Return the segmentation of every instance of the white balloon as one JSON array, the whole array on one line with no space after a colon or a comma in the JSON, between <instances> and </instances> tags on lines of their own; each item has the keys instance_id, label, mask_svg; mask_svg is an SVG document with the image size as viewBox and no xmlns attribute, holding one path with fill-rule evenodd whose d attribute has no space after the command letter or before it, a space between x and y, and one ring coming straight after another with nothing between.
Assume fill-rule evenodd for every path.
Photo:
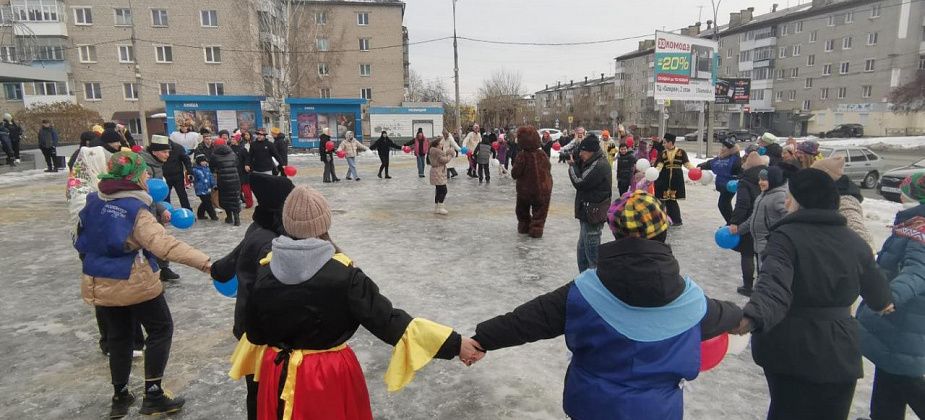
<instances>
[{"instance_id":1,"label":"white balloon","mask_svg":"<svg viewBox=\"0 0 925 420\"><path fill-rule=\"evenodd\" d=\"M646 159L638 159L635 166L638 171L643 172L644 172L651 167L650 162Z\"/></svg>"},{"instance_id":2,"label":"white balloon","mask_svg":"<svg viewBox=\"0 0 925 420\"><path fill-rule=\"evenodd\" d=\"M645 179L648 181L652 182L658 179L660 172L657 168L653 168L651 167L645 170Z\"/></svg>"},{"instance_id":3,"label":"white balloon","mask_svg":"<svg viewBox=\"0 0 925 420\"><path fill-rule=\"evenodd\" d=\"M746 349L750 341L750 334L746 334L741 336L732 334L728 334L728 341L727 354L735 355L740 353Z\"/></svg>"},{"instance_id":4,"label":"white balloon","mask_svg":"<svg viewBox=\"0 0 925 420\"><path fill-rule=\"evenodd\" d=\"M699 182L703 185L709 185L713 180L714 176L712 172L710 171L703 171L702 176Z\"/></svg>"}]
</instances>

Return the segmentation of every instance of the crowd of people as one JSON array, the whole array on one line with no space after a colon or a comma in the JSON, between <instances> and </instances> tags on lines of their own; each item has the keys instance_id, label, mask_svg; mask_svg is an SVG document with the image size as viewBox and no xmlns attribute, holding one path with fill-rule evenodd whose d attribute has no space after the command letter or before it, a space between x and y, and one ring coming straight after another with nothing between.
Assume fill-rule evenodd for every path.
<instances>
[{"instance_id":1,"label":"crowd of people","mask_svg":"<svg viewBox=\"0 0 925 420\"><path fill-rule=\"evenodd\" d=\"M465 154L468 176L490 184L492 168L516 181L515 213L518 233L542 239L552 193L551 156L556 150L575 190L574 218L578 220L577 277L561 287L478 324L473 337L463 337L452 328L396 309L373 282L331 238L332 211L323 193L285 177L288 145L283 134L257 129L252 141L247 131L196 132L185 126L169 136L153 136L146 149L133 148L113 123L81 135L82 146L72 158L68 194L73 239L83 266L82 295L96 309L103 352L109 355L113 388L110 418L125 417L135 398L127 387L133 351L144 350L145 382L141 414L167 414L183 408L184 400L164 392L161 382L169 353L173 327L162 284L171 262L192 266L220 282L238 279L233 334L238 343L232 355L231 377L246 380L248 418L372 419L372 412L362 370L348 342L361 325L395 349L385 377L389 390L400 390L433 358L475 363L491 351L564 335L571 356L563 397L564 412L572 418L679 419L683 416L683 384L699 374L702 342L724 334L751 334L753 361L763 369L770 396L768 419L847 419L865 355L877 366L870 408L872 420L902 419L907 406L925 416L925 174L913 175L901 185L907 209L896 216L891 235L878 255L864 224L859 189L845 176L843 159L821 159L816 142L783 141L767 133L743 151L727 140L718 156L697 166L714 173L718 212L739 238L743 285L736 290L750 300L743 306L707 297L695 279L687 278L668 241L669 231L682 225L680 201L686 200L686 172L696 168L674 137L638 139L622 126L599 137L580 127L560 142L528 125L509 130L484 130L475 123L459 143L447 130L428 140L421 130L401 147L384 132L367 148L349 132L332 148L327 130L322 135L323 182L336 182L334 155L348 159L347 179L361 180L354 160L361 150L376 150L381 161L378 175L389 179L389 154L401 148L414 155L419 176L435 187L435 215L448 216L445 204L454 158ZM162 227L171 214L147 194L147 179L164 178L185 208L191 208L184 191L191 182L199 199L198 218L216 220L219 207L226 213L226 222L239 226L241 206L257 205L243 239L224 257L216 261L172 236ZM615 240L601 243L605 225ZM739 182L735 193L726 188L730 180Z\"/></svg>"}]
</instances>

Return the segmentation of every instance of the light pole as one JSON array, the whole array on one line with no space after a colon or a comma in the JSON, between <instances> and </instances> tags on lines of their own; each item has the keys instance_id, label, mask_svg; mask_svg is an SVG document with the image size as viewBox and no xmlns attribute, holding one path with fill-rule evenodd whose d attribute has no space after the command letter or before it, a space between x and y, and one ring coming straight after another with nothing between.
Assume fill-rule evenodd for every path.
<instances>
[{"instance_id":1,"label":"light pole","mask_svg":"<svg viewBox=\"0 0 925 420\"><path fill-rule=\"evenodd\" d=\"M142 86L143 81L140 66L140 57L138 53L137 42L135 31L135 23L134 25L135 16L131 0L127 1L131 19L131 42L133 58L133 67L135 79L135 89L136 101L139 117L139 129L142 138L140 144L146 146L149 142L145 111L143 103Z\"/></svg>"},{"instance_id":2,"label":"light pole","mask_svg":"<svg viewBox=\"0 0 925 420\"><path fill-rule=\"evenodd\" d=\"M706 147L705 158L710 156L711 143L714 135L715 127L715 109L716 105L715 102L708 102L704 104L708 106L708 112ZM718 10L722 1L723 0L711 0L713 12L714 21L713 32L710 37L715 41L718 41L719 37ZM714 68L713 71L718 72L719 68ZM717 62L714 58L713 63ZM719 53L718 48L716 53Z\"/></svg>"},{"instance_id":3,"label":"light pole","mask_svg":"<svg viewBox=\"0 0 925 420\"><path fill-rule=\"evenodd\" d=\"M460 100L459 98L460 94L459 75L458 52L458 48L456 28L456 0L452 0L453 8L453 37L454 59L455 94L455 120L457 131L457 138L462 136L460 117Z\"/></svg>"}]
</instances>

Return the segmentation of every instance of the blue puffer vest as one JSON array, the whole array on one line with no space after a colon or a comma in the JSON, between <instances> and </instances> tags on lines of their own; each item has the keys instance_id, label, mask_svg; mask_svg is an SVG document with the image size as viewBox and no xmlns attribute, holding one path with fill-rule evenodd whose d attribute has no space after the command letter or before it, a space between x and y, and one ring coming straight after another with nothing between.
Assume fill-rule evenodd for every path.
<instances>
[{"instance_id":1,"label":"blue puffer vest","mask_svg":"<svg viewBox=\"0 0 925 420\"><path fill-rule=\"evenodd\" d=\"M564 411L574 419L642 420L651 419L681 419L683 415L682 380L692 380L698 376L700 365L700 321L706 312L706 300L702 290L693 281L687 280L685 291L674 301L663 307L642 308L629 306L611 294L601 282L594 269L579 275L567 298L565 334L566 344L573 354L565 380Z\"/></svg>"},{"instance_id":2,"label":"blue puffer vest","mask_svg":"<svg viewBox=\"0 0 925 420\"><path fill-rule=\"evenodd\" d=\"M857 318L860 323L861 352L879 368L896 375L919 377L925 374L925 205L921 205L898 214L892 236L885 243L878 257L878 265L890 281L893 302L897 311L889 315L881 316L863 304L858 308Z\"/></svg>"},{"instance_id":3,"label":"blue puffer vest","mask_svg":"<svg viewBox=\"0 0 925 420\"><path fill-rule=\"evenodd\" d=\"M83 255L83 274L91 276L119 280L129 280L135 258L139 255L139 251L130 251L126 249L126 242L133 230L138 211L149 211L146 204L136 198L123 198L105 202L94 192L87 196L86 205L79 215L81 227L74 247ZM159 268L153 255L147 251L141 251L151 266L152 271L157 272Z\"/></svg>"},{"instance_id":4,"label":"blue puffer vest","mask_svg":"<svg viewBox=\"0 0 925 420\"><path fill-rule=\"evenodd\" d=\"M722 191L726 191L728 181L736 178L732 174L732 172L741 159L737 152L724 158L717 157L710 162L710 167L715 176L714 179L717 190Z\"/></svg>"}]
</instances>

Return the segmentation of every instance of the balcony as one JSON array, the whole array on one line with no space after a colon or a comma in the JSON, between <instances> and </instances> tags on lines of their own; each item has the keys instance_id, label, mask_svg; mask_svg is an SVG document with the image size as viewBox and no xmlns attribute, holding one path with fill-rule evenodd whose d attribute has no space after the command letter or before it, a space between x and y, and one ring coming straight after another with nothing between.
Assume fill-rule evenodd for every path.
<instances>
[{"instance_id":1,"label":"balcony","mask_svg":"<svg viewBox=\"0 0 925 420\"><path fill-rule=\"evenodd\" d=\"M740 51L745 51L772 46L776 46L777 38L774 36L766 36L768 37L758 38L741 42L739 48Z\"/></svg>"},{"instance_id":2,"label":"balcony","mask_svg":"<svg viewBox=\"0 0 925 420\"><path fill-rule=\"evenodd\" d=\"M751 89L755 90L760 89L773 89L773 79L764 79L762 80L751 80Z\"/></svg>"},{"instance_id":3,"label":"balcony","mask_svg":"<svg viewBox=\"0 0 925 420\"><path fill-rule=\"evenodd\" d=\"M767 58L763 59L757 59L753 61L753 68L773 67L775 62L775 60L770 58Z\"/></svg>"},{"instance_id":4,"label":"balcony","mask_svg":"<svg viewBox=\"0 0 925 420\"><path fill-rule=\"evenodd\" d=\"M21 36L45 36L68 37L67 29L63 14L66 9L61 5L48 5L38 8L28 8L18 5L16 6L6 6L0 7L0 25L9 26L13 26L14 35Z\"/></svg>"},{"instance_id":5,"label":"balcony","mask_svg":"<svg viewBox=\"0 0 925 420\"><path fill-rule=\"evenodd\" d=\"M743 62L739 62L738 65L738 71L740 72L753 70L754 66L754 62L752 61L745 61Z\"/></svg>"}]
</instances>

